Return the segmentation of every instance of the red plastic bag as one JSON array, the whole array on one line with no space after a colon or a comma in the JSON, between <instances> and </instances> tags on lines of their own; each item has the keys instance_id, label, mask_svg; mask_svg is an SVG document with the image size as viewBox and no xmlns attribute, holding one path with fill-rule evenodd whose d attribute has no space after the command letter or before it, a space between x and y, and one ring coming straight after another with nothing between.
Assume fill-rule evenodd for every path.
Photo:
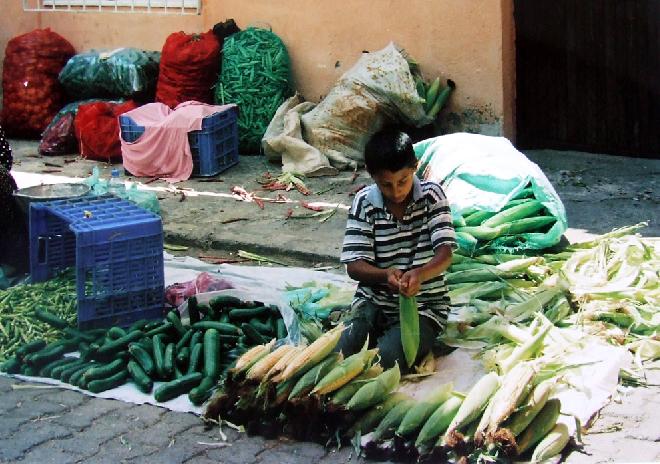
<instances>
[{"instance_id":1,"label":"red plastic bag","mask_svg":"<svg viewBox=\"0 0 660 464\"><path fill-rule=\"evenodd\" d=\"M232 284L228 281L223 279L214 277L206 272L202 272L193 280L181 283L175 283L168 286L165 290L165 298L167 302L173 306L179 307L187 298L198 293L203 293L234 288Z\"/></svg>"},{"instance_id":2,"label":"red plastic bag","mask_svg":"<svg viewBox=\"0 0 660 464\"><path fill-rule=\"evenodd\" d=\"M38 137L58 111L64 106L64 91L58 80L58 74L75 51L72 45L64 38L48 29L40 29L15 37L8 42L5 52L2 83L3 93L2 124L8 135L19 137Z\"/></svg>"},{"instance_id":3,"label":"red plastic bag","mask_svg":"<svg viewBox=\"0 0 660 464\"><path fill-rule=\"evenodd\" d=\"M221 47L212 30L204 33L187 35L183 32L174 33L169 35L163 47L160 61L156 97L156 101L166 104L172 108L185 101L193 100L205 103L213 103L213 97L212 88L216 82L220 64Z\"/></svg>"},{"instance_id":4,"label":"red plastic bag","mask_svg":"<svg viewBox=\"0 0 660 464\"><path fill-rule=\"evenodd\" d=\"M80 105L75 120L75 130L79 145L80 153L83 158L102 161L121 160L121 145L119 135L119 127L118 116L137 107L134 101L130 100L119 104L102 102Z\"/></svg>"},{"instance_id":5,"label":"red plastic bag","mask_svg":"<svg viewBox=\"0 0 660 464\"><path fill-rule=\"evenodd\" d=\"M48 125L42 136L38 149L39 154L48 156L63 155L70 153L75 153L77 149L74 124L75 113L66 113L55 122Z\"/></svg>"}]
</instances>

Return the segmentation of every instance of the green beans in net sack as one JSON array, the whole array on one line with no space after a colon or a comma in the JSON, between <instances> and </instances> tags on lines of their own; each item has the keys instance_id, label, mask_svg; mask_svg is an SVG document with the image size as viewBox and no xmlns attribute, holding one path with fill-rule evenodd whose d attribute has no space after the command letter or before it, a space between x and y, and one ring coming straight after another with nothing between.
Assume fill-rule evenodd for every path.
<instances>
[{"instance_id":1,"label":"green beans in net sack","mask_svg":"<svg viewBox=\"0 0 660 464\"><path fill-rule=\"evenodd\" d=\"M259 152L261 141L266 129L277 109L285 99L292 95L290 62L286 48L280 38L268 30L252 27L224 39L221 74L215 89L215 104L236 103L239 107L238 127L239 131L239 143L241 154L255 154Z\"/></svg>"}]
</instances>

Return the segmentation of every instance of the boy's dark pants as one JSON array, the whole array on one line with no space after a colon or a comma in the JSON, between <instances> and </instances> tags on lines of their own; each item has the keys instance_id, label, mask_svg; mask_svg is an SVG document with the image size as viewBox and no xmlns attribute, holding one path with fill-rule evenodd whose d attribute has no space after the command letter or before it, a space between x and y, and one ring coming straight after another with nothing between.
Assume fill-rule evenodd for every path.
<instances>
[{"instance_id":1,"label":"boy's dark pants","mask_svg":"<svg viewBox=\"0 0 660 464\"><path fill-rule=\"evenodd\" d=\"M402 374L414 370L407 367L401 341L401 329L399 324L388 326L386 318L382 311L368 301L364 300L354 306L351 314L343 321L346 327L334 351L341 351L345 358L361 350L368 336L369 340L369 348L378 347L382 367L386 369L392 367L397 360ZM431 349L437 333L437 325L426 317L420 315L420 343L416 363L426 356Z\"/></svg>"}]
</instances>

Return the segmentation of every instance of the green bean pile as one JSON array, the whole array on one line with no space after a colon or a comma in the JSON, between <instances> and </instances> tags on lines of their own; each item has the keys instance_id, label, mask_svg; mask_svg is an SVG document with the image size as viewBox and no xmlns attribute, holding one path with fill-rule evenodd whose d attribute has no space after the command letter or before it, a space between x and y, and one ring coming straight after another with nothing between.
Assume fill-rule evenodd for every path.
<instances>
[{"instance_id":1,"label":"green bean pile","mask_svg":"<svg viewBox=\"0 0 660 464\"><path fill-rule=\"evenodd\" d=\"M292 94L290 75L290 62L286 48L279 37L267 30L256 28L250 28L226 38L223 46L221 75L215 89L215 104L223 104L236 103L239 107L238 121L240 150L242 154L257 154L260 149L261 140L271 119L282 102Z\"/></svg>"},{"instance_id":2,"label":"green bean pile","mask_svg":"<svg viewBox=\"0 0 660 464\"><path fill-rule=\"evenodd\" d=\"M77 303L75 275L72 270L67 270L51 280L39 283L19 285L0 291L0 360L4 360L12 355L18 347L36 339L42 339L48 342L58 339L62 336L59 331L34 317L34 311L39 308L47 310L73 325L77 317Z\"/></svg>"}]
</instances>

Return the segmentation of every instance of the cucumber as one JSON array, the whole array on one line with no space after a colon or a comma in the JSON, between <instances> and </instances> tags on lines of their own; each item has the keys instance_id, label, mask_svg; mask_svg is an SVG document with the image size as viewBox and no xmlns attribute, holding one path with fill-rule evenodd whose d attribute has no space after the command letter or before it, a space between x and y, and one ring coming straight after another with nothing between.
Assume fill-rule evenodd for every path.
<instances>
[{"instance_id":1,"label":"cucumber","mask_svg":"<svg viewBox=\"0 0 660 464\"><path fill-rule=\"evenodd\" d=\"M66 321L42 308L37 308L34 312L35 318L57 329L61 330L70 325Z\"/></svg>"},{"instance_id":2,"label":"cucumber","mask_svg":"<svg viewBox=\"0 0 660 464\"><path fill-rule=\"evenodd\" d=\"M240 335L240 331L237 326L233 325L234 324L212 321L201 321L192 325L192 328L196 330L207 330L212 328L218 331L219 333L227 335Z\"/></svg>"},{"instance_id":3,"label":"cucumber","mask_svg":"<svg viewBox=\"0 0 660 464\"><path fill-rule=\"evenodd\" d=\"M283 319L281 318L277 318L276 320L275 318L276 326L276 335L277 339L281 339L287 337L288 333L286 326Z\"/></svg>"},{"instance_id":4,"label":"cucumber","mask_svg":"<svg viewBox=\"0 0 660 464\"><path fill-rule=\"evenodd\" d=\"M78 358L64 358L70 360L70 362L63 363L53 368L50 373L50 378L56 379L60 379L61 375L65 369L75 366L79 366L86 363L86 361L82 359Z\"/></svg>"},{"instance_id":5,"label":"cucumber","mask_svg":"<svg viewBox=\"0 0 660 464\"><path fill-rule=\"evenodd\" d=\"M235 335L229 335L221 334L219 335L221 343L233 346L236 345L238 340L239 336Z\"/></svg>"},{"instance_id":6,"label":"cucumber","mask_svg":"<svg viewBox=\"0 0 660 464\"><path fill-rule=\"evenodd\" d=\"M128 362L127 367L128 372L131 378L141 392L149 394L153 390L153 382L149 376L138 362L132 360Z\"/></svg>"},{"instance_id":7,"label":"cucumber","mask_svg":"<svg viewBox=\"0 0 660 464\"><path fill-rule=\"evenodd\" d=\"M255 318L253 318L248 321L249 324L257 330L263 335L267 337L273 336L274 334L273 328L270 323L264 323Z\"/></svg>"},{"instance_id":8,"label":"cucumber","mask_svg":"<svg viewBox=\"0 0 660 464\"><path fill-rule=\"evenodd\" d=\"M96 363L88 362L83 362L80 364L71 364L66 367L62 370L60 375L59 380L65 383L69 383L71 376L77 371L84 367L91 367L97 364Z\"/></svg>"},{"instance_id":9,"label":"cucumber","mask_svg":"<svg viewBox=\"0 0 660 464\"><path fill-rule=\"evenodd\" d=\"M165 321L159 320L154 320L147 323L142 330L146 333L147 332L156 328L160 327L164 322Z\"/></svg>"},{"instance_id":10,"label":"cucumber","mask_svg":"<svg viewBox=\"0 0 660 464\"><path fill-rule=\"evenodd\" d=\"M36 376L38 375L38 371L35 367L26 365L24 365L26 364L22 365L20 369L20 373L21 375L30 376Z\"/></svg>"},{"instance_id":11,"label":"cucumber","mask_svg":"<svg viewBox=\"0 0 660 464\"><path fill-rule=\"evenodd\" d=\"M239 307L244 305L243 301L239 298L227 295L221 295L213 297L209 301L209 306L214 309L220 311L226 308L233 307Z\"/></svg>"},{"instance_id":12,"label":"cucumber","mask_svg":"<svg viewBox=\"0 0 660 464\"><path fill-rule=\"evenodd\" d=\"M3 362L0 366L0 371L10 374L15 374L20 372L21 364L19 360L15 357L16 356L9 358Z\"/></svg>"},{"instance_id":13,"label":"cucumber","mask_svg":"<svg viewBox=\"0 0 660 464\"><path fill-rule=\"evenodd\" d=\"M119 327L112 327L107 331L106 335L109 339L114 340L116 340L127 335L127 333L123 328Z\"/></svg>"},{"instance_id":14,"label":"cucumber","mask_svg":"<svg viewBox=\"0 0 660 464\"><path fill-rule=\"evenodd\" d=\"M215 328L209 328L204 334L203 348L204 354L204 366L203 371L205 377L210 377L214 379L217 379L221 371L220 370L219 358L220 354L221 344L219 333Z\"/></svg>"},{"instance_id":15,"label":"cucumber","mask_svg":"<svg viewBox=\"0 0 660 464\"><path fill-rule=\"evenodd\" d=\"M78 339L90 343L95 341L99 336L85 332L79 330L71 327L65 327L62 331L67 338L74 339Z\"/></svg>"},{"instance_id":16,"label":"cucumber","mask_svg":"<svg viewBox=\"0 0 660 464\"><path fill-rule=\"evenodd\" d=\"M188 396L189 400L195 405L199 406L211 396L212 390L216 383L215 379L208 377L204 377L199 384L199 385L189 391Z\"/></svg>"},{"instance_id":17,"label":"cucumber","mask_svg":"<svg viewBox=\"0 0 660 464\"><path fill-rule=\"evenodd\" d=\"M99 356L105 356L113 353L119 351L126 349L130 343L137 341L142 338L145 334L141 331L137 330L129 333L124 336L105 344L99 348L98 353Z\"/></svg>"},{"instance_id":18,"label":"cucumber","mask_svg":"<svg viewBox=\"0 0 660 464\"><path fill-rule=\"evenodd\" d=\"M189 347L185 346L186 347L182 347L178 352L177 350L176 359L176 366L180 367L181 368L185 368L188 364L189 359L190 355L190 351Z\"/></svg>"},{"instance_id":19,"label":"cucumber","mask_svg":"<svg viewBox=\"0 0 660 464\"><path fill-rule=\"evenodd\" d=\"M176 344L176 349L177 353L184 347L185 347L189 346L191 338L195 332L195 331L191 330L187 330L186 332L180 339Z\"/></svg>"},{"instance_id":20,"label":"cucumber","mask_svg":"<svg viewBox=\"0 0 660 464\"><path fill-rule=\"evenodd\" d=\"M174 310L167 313L166 320L170 322L180 337L184 337L186 330L182 325L178 311Z\"/></svg>"},{"instance_id":21,"label":"cucumber","mask_svg":"<svg viewBox=\"0 0 660 464\"><path fill-rule=\"evenodd\" d=\"M189 393L190 390L200 384L203 377L201 373L196 372L191 374L187 374L182 377L160 385L154 392L154 398L159 402L164 402L175 398L183 394Z\"/></svg>"},{"instance_id":22,"label":"cucumber","mask_svg":"<svg viewBox=\"0 0 660 464\"><path fill-rule=\"evenodd\" d=\"M166 347L164 352L163 359L163 368L162 370L165 377L164 378L168 380L173 378L174 374L175 360L175 343L169 343Z\"/></svg>"},{"instance_id":23,"label":"cucumber","mask_svg":"<svg viewBox=\"0 0 660 464\"><path fill-rule=\"evenodd\" d=\"M111 376L124 369L126 362L122 359L117 359L107 364L99 365L94 367L85 373L85 379L88 383L91 381L106 378Z\"/></svg>"},{"instance_id":24,"label":"cucumber","mask_svg":"<svg viewBox=\"0 0 660 464\"><path fill-rule=\"evenodd\" d=\"M190 355L187 372L188 374L200 371L202 367L203 353L204 355L203 348L203 343L196 343L190 351Z\"/></svg>"},{"instance_id":25,"label":"cucumber","mask_svg":"<svg viewBox=\"0 0 660 464\"><path fill-rule=\"evenodd\" d=\"M268 313L269 312L269 308L265 306L259 306L252 308L234 308L229 311L228 314L229 319L231 322L248 320L254 317L258 317Z\"/></svg>"},{"instance_id":26,"label":"cucumber","mask_svg":"<svg viewBox=\"0 0 660 464\"><path fill-rule=\"evenodd\" d=\"M196 331L192 331L194 332L190 340L189 347L191 351L195 344L202 343L203 339L203 332Z\"/></svg>"},{"instance_id":27,"label":"cucumber","mask_svg":"<svg viewBox=\"0 0 660 464\"><path fill-rule=\"evenodd\" d=\"M93 393L97 393L121 386L126 382L127 375L128 375L127 371L124 369L119 372L109 377L104 379L94 380L88 383L87 390Z\"/></svg>"},{"instance_id":28,"label":"cucumber","mask_svg":"<svg viewBox=\"0 0 660 464\"><path fill-rule=\"evenodd\" d=\"M34 367L40 367L45 365L51 362L61 358L67 350L66 347L61 344L55 344L54 346L48 345L40 351L30 354L28 359L25 361L30 365Z\"/></svg>"},{"instance_id":29,"label":"cucumber","mask_svg":"<svg viewBox=\"0 0 660 464\"><path fill-rule=\"evenodd\" d=\"M166 322L160 323L158 326L151 329L144 333L144 335L151 338L155 335L160 334L162 334L172 329L173 327L172 323L168 321Z\"/></svg>"},{"instance_id":30,"label":"cucumber","mask_svg":"<svg viewBox=\"0 0 660 464\"><path fill-rule=\"evenodd\" d=\"M151 323L151 321L146 319L141 319L132 323L128 329L127 328L127 332L131 332L137 330L144 330L147 325Z\"/></svg>"},{"instance_id":31,"label":"cucumber","mask_svg":"<svg viewBox=\"0 0 660 464\"><path fill-rule=\"evenodd\" d=\"M73 373L70 378L68 383L75 386L82 388L81 383L85 373L95 368L94 366L86 365L80 368Z\"/></svg>"},{"instance_id":32,"label":"cucumber","mask_svg":"<svg viewBox=\"0 0 660 464\"><path fill-rule=\"evenodd\" d=\"M268 339L264 336L256 329L250 324L245 322L241 324L241 329L248 339L248 343L255 345L259 345L267 343Z\"/></svg>"},{"instance_id":33,"label":"cucumber","mask_svg":"<svg viewBox=\"0 0 660 464\"><path fill-rule=\"evenodd\" d=\"M151 356L147 351L140 343L132 343L129 347L129 353L132 357L134 361L138 363L143 371L149 376L153 376L156 370L155 367L154 362ZM149 347L153 349L153 345Z\"/></svg>"},{"instance_id":34,"label":"cucumber","mask_svg":"<svg viewBox=\"0 0 660 464\"><path fill-rule=\"evenodd\" d=\"M162 341L162 335L158 334L153 336L152 340L153 344L153 356L155 367L155 372L159 378L165 378L164 369L164 354L165 348Z\"/></svg>"},{"instance_id":35,"label":"cucumber","mask_svg":"<svg viewBox=\"0 0 660 464\"><path fill-rule=\"evenodd\" d=\"M39 339L28 343L20 347L16 350L15 355L18 359L23 359L27 355L31 353L36 352L42 349L46 346L46 341Z\"/></svg>"},{"instance_id":36,"label":"cucumber","mask_svg":"<svg viewBox=\"0 0 660 464\"><path fill-rule=\"evenodd\" d=\"M200 315L197 302L197 298L194 296L188 297L187 304L190 324L194 324L200 320Z\"/></svg>"},{"instance_id":37,"label":"cucumber","mask_svg":"<svg viewBox=\"0 0 660 464\"><path fill-rule=\"evenodd\" d=\"M64 365L77 358L66 358L58 359L47 364L42 367L39 372L39 376L44 377L50 377L52 370L56 367L60 365Z\"/></svg>"}]
</instances>

